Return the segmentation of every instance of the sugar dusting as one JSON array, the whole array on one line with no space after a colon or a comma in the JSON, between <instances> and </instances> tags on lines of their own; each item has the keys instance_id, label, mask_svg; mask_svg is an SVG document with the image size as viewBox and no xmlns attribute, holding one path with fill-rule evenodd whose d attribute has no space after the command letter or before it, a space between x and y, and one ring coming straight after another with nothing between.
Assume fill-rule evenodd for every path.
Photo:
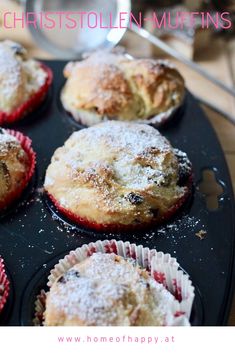
<instances>
[{"instance_id":1,"label":"sugar dusting","mask_svg":"<svg viewBox=\"0 0 235 353\"><path fill-rule=\"evenodd\" d=\"M164 212L184 196L187 191L187 187L178 184L178 175L179 165L174 151L167 139L160 134L157 130L147 125L133 124L111 121L76 132L68 139L63 147L57 150L52 158L52 162L47 171L44 185L46 190L65 208L71 211L79 211L79 206L88 207L89 199L84 200L86 189L90 199L90 207L98 210L103 206L104 212L119 212L121 217L132 207L131 218L135 217L134 210L138 219L138 211L148 223L153 214L152 209L156 208L155 201L159 212ZM143 199L141 210L133 207L126 196L132 192L140 192ZM59 169L63 170L63 175L54 171ZM99 203L102 199L102 206Z\"/></svg>"},{"instance_id":2,"label":"sugar dusting","mask_svg":"<svg viewBox=\"0 0 235 353\"><path fill-rule=\"evenodd\" d=\"M6 130L0 128L0 153L3 154L8 152L9 150L9 145L21 146L20 145L20 143L17 139L17 138L6 132Z\"/></svg>"},{"instance_id":3,"label":"sugar dusting","mask_svg":"<svg viewBox=\"0 0 235 353\"><path fill-rule=\"evenodd\" d=\"M49 295L49 299L47 303L49 310L51 305L56 310L64 315L70 320L78 318L88 325L139 325L143 324L150 325L163 325L167 315L171 315L171 305L175 300L171 293L166 290L163 286L155 281L144 272L139 271L133 264L124 260L117 261L115 254L104 254L99 253L93 254L86 266L78 265L71 269L62 277L58 281L52 288Z\"/></svg>"},{"instance_id":4,"label":"sugar dusting","mask_svg":"<svg viewBox=\"0 0 235 353\"><path fill-rule=\"evenodd\" d=\"M5 43L0 43L0 68L1 90L1 95L7 98L11 97L21 82L21 68L20 64L15 58L11 51L3 44ZM4 84L3 85L2 81L5 76L8 80L4 80Z\"/></svg>"},{"instance_id":5,"label":"sugar dusting","mask_svg":"<svg viewBox=\"0 0 235 353\"><path fill-rule=\"evenodd\" d=\"M44 85L48 74L41 68L39 63L35 60L28 60L26 56L26 52L23 47L22 47L16 43L9 41L0 42L0 110L7 113L10 113L24 102L25 102ZM24 51L24 56L20 53ZM20 52L17 51L19 48Z\"/></svg>"}]
</instances>

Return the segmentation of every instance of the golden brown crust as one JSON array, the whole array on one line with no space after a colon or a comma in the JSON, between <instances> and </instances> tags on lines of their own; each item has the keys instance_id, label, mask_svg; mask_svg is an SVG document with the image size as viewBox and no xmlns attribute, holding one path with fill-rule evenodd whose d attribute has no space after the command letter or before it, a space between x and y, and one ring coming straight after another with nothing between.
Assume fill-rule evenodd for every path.
<instances>
[{"instance_id":1,"label":"golden brown crust","mask_svg":"<svg viewBox=\"0 0 235 353\"><path fill-rule=\"evenodd\" d=\"M81 120L89 126L106 119L131 120L145 120L179 106L182 102L184 94L184 80L177 70L166 62L161 60L145 59L136 59L130 60L124 55L105 51L105 52L97 52L81 62L74 63L70 63L65 67L64 74L67 80L61 96L63 105L77 120Z\"/></svg>"},{"instance_id":2,"label":"golden brown crust","mask_svg":"<svg viewBox=\"0 0 235 353\"><path fill-rule=\"evenodd\" d=\"M8 201L17 190L21 188L24 184L26 175L29 169L29 160L27 155L16 138L10 135L4 130L0 128L0 211L7 205Z\"/></svg>"},{"instance_id":3,"label":"golden brown crust","mask_svg":"<svg viewBox=\"0 0 235 353\"><path fill-rule=\"evenodd\" d=\"M103 65L99 66L99 72L97 72L97 66L85 67L86 66L77 67L72 74L69 85L72 88L68 89L68 94L73 90L74 99L76 95L75 108L89 110L95 109L97 113L103 115L107 114L111 116L115 115L127 106L128 102L131 98L132 94L127 81L124 78L120 69L112 64L108 65Z\"/></svg>"},{"instance_id":4,"label":"golden brown crust","mask_svg":"<svg viewBox=\"0 0 235 353\"><path fill-rule=\"evenodd\" d=\"M179 186L179 164L175 151L164 137L160 135L158 131L150 126L123 122L106 122L87 129L76 132L67 140L64 146L56 150L46 173L45 190L66 210L86 220L107 226L115 224L120 225L128 225L149 224L160 221L188 191L187 186Z\"/></svg>"}]
</instances>

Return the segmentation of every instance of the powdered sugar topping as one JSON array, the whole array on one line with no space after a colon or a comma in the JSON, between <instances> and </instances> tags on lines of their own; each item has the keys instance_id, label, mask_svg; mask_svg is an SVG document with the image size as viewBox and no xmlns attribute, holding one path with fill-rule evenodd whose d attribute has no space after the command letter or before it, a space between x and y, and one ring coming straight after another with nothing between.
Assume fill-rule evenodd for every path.
<instances>
[{"instance_id":1,"label":"powdered sugar topping","mask_svg":"<svg viewBox=\"0 0 235 353\"><path fill-rule=\"evenodd\" d=\"M0 42L0 111L7 113L10 113L19 107L23 103L27 101L30 97L42 87L45 82L48 74L42 69L37 61L27 59L26 54L26 50L17 43L9 41Z\"/></svg>"},{"instance_id":2,"label":"powdered sugar topping","mask_svg":"<svg viewBox=\"0 0 235 353\"><path fill-rule=\"evenodd\" d=\"M175 299L162 285L156 282L144 272L142 272L131 263L117 257L113 254L104 254L98 253L92 255L86 265L82 264L78 265L71 269L62 277L60 277L56 284L52 287L50 295L50 303L70 320L77 318L88 325L163 325L166 317L171 312L170 308Z\"/></svg>"},{"instance_id":3,"label":"powdered sugar topping","mask_svg":"<svg viewBox=\"0 0 235 353\"><path fill-rule=\"evenodd\" d=\"M90 165L90 169L98 170L100 165L104 165L112 171L115 176L115 180L121 185L136 189L142 189L153 183L160 185L166 174L164 163L165 155L173 152L169 143L157 130L145 125L132 124L119 122L106 122L104 124L74 133L71 138L71 142L74 147L76 143L77 148L74 148L74 153L70 149L65 157L67 163L75 170L88 167ZM169 166L167 173L172 173L171 167Z\"/></svg>"},{"instance_id":4,"label":"powdered sugar topping","mask_svg":"<svg viewBox=\"0 0 235 353\"><path fill-rule=\"evenodd\" d=\"M0 43L0 74L1 82L3 77L7 77L7 80L4 80L4 84L1 83L1 95L5 96L5 98L9 97L15 92L16 88L16 87L20 85L22 79L21 74L21 69L20 62L16 60L12 52L4 43Z\"/></svg>"},{"instance_id":5,"label":"powdered sugar topping","mask_svg":"<svg viewBox=\"0 0 235 353\"><path fill-rule=\"evenodd\" d=\"M19 140L18 142L17 138L6 132L6 130L0 128L0 153L4 153L8 151L8 148L9 144L20 145Z\"/></svg>"}]
</instances>

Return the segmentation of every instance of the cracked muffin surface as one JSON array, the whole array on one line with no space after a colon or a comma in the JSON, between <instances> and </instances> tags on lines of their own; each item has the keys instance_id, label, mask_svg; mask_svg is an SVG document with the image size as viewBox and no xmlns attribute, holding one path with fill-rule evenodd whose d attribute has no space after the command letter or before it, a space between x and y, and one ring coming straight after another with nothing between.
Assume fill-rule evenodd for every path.
<instances>
[{"instance_id":1,"label":"cracked muffin surface","mask_svg":"<svg viewBox=\"0 0 235 353\"><path fill-rule=\"evenodd\" d=\"M66 65L64 72L67 81L62 91L61 98L64 108L78 121L88 126L96 124L105 120L136 121L150 123L160 123L165 119L169 118L171 113L182 104L185 91L184 80L176 68L168 62L163 60L145 59L131 59L122 53L106 51L97 51L81 62L72 62Z\"/></svg>"},{"instance_id":2,"label":"cracked muffin surface","mask_svg":"<svg viewBox=\"0 0 235 353\"><path fill-rule=\"evenodd\" d=\"M191 165L185 153L173 148L165 137L160 134L156 129L147 125L112 121L114 122L105 122L92 127L75 132L65 143L63 147L57 149L54 154L47 170L44 186L46 191L59 209L70 218L92 228L106 229L144 226L160 222L168 218L182 205L190 190Z\"/></svg>"}]
</instances>

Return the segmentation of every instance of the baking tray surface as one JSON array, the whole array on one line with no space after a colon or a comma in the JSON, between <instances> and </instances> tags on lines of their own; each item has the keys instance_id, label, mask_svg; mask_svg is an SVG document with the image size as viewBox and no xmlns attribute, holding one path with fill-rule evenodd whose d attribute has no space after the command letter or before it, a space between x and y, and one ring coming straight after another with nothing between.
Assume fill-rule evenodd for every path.
<instances>
[{"instance_id":1,"label":"baking tray surface","mask_svg":"<svg viewBox=\"0 0 235 353\"><path fill-rule=\"evenodd\" d=\"M196 297L193 309L192 325L221 325L226 324L231 302L233 285L235 224L234 202L231 182L225 159L217 138L209 122L193 96L188 91L184 104L171 121L164 125L160 130L170 141L174 147L186 151L193 165L194 177L194 192L181 211L170 221L160 226L140 232L111 234L94 232L77 226L59 214L50 203L43 193L43 183L46 169L56 148L61 147L72 132L83 127L76 123L62 108L59 97L64 83L63 72L65 61L44 61L54 72L53 86L41 108L20 122L14 124L11 128L22 132L32 139L34 149L37 155L37 164L35 176L22 197L8 212L0 217L0 253L5 260L11 283L11 296L7 306L0 318L0 325L32 325L33 305L36 293L46 285L46 277L53 265L68 252L84 244L101 239L119 239L157 249L176 257L181 266L190 276L196 288ZM213 182L219 186L221 191L215 195L200 187L204 180L205 171L209 171L214 178ZM215 210L208 209L208 200L212 196L219 205ZM205 235L204 239L200 240L200 235Z\"/></svg>"}]
</instances>

